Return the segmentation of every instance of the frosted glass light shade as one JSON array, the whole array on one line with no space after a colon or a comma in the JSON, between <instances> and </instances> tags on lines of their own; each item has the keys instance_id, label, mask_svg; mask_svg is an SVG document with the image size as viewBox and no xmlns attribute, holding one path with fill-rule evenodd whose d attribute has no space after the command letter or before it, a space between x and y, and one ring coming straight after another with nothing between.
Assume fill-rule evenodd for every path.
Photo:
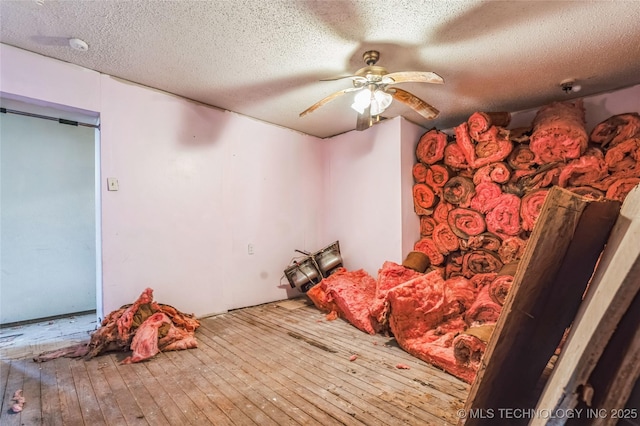
<instances>
[{"instance_id":1,"label":"frosted glass light shade","mask_svg":"<svg viewBox=\"0 0 640 426\"><path fill-rule=\"evenodd\" d=\"M376 90L372 96L370 90L366 89L356 94L354 98L354 103L350 106L362 115L367 106L371 105L370 113L373 116L380 114L390 105L393 99L391 95L380 90Z\"/></svg>"}]
</instances>

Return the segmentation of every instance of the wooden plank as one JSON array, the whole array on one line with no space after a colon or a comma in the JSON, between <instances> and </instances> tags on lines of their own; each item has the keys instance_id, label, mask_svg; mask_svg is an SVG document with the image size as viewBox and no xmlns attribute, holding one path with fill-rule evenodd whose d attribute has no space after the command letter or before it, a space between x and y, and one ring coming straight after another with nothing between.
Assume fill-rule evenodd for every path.
<instances>
[{"instance_id":1,"label":"wooden plank","mask_svg":"<svg viewBox=\"0 0 640 426\"><path fill-rule=\"evenodd\" d=\"M557 409L569 409L575 407L599 358L623 315L628 309L640 287L640 185L628 194L593 278L584 302L580 309L565 346L538 403L538 407ZM533 424L562 424L561 421L544 422L540 419L534 419Z\"/></svg>"},{"instance_id":2,"label":"wooden plank","mask_svg":"<svg viewBox=\"0 0 640 426\"><path fill-rule=\"evenodd\" d=\"M103 369L109 364L109 356L92 359L84 362L84 366L91 384L93 394L94 394L105 423L109 425L121 425L127 423L116 398L118 393L113 392L104 374Z\"/></svg>"},{"instance_id":3,"label":"wooden plank","mask_svg":"<svg viewBox=\"0 0 640 426\"><path fill-rule=\"evenodd\" d=\"M78 397L78 401L84 423L97 426L106 424L91 381L86 369L84 360L73 360L70 364L70 368Z\"/></svg>"},{"instance_id":4,"label":"wooden plank","mask_svg":"<svg viewBox=\"0 0 640 426\"><path fill-rule=\"evenodd\" d=\"M131 367L131 365L120 365L115 357L113 360L115 368L126 385L130 394L136 402L141 411L145 421L152 425L168 425L172 424L167 419L159 406L155 401L152 395L136 373Z\"/></svg>"},{"instance_id":5,"label":"wooden plank","mask_svg":"<svg viewBox=\"0 0 640 426\"><path fill-rule=\"evenodd\" d=\"M381 388L382 383L371 383L358 374L357 365L348 361L348 356L344 356L332 354L320 354L312 348L308 351L301 351L296 349L304 343L282 337L269 332L267 328L251 326L247 328L242 322L235 322L233 329L247 336L258 339L265 335L274 344L286 350L289 359L284 359L283 368L290 368L293 363L307 363L306 370L313 374L325 378L330 386L340 383L340 389L350 393L350 397L344 398L351 402L354 407L359 407L371 418L355 416L371 424L376 421L383 423L392 419L396 419L400 422L409 423L414 423L419 420L410 410L402 409L391 404L385 404L384 412L379 409L380 403L375 403L383 392ZM318 364L318 360L331 368L323 368ZM235 339L231 335L229 339ZM248 346L254 343L248 342ZM242 351L241 346L237 350ZM431 420L436 420L434 416Z\"/></svg>"},{"instance_id":6,"label":"wooden plank","mask_svg":"<svg viewBox=\"0 0 640 426\"><path fill-rule=\"evenodd\" d=\"M159 354L150 361L142 363L148 370L149 372L157 381L166 394L170 396L174 403L179 408L190 423L196 425L201 425L212 424L197 405L191 399L177 383L175 379L178 374L171 370L165 370L162 365L170 361L163 354Z\"/></svg>"},{"instance_id":7,"label":"wooden plank","mask_svg":"<svg viewBox=\"0 0 640 426\"><path fill-rule=\"evenodd\" d=\"M42 424L46 426L63 426L63 421L61 411L60 400L58 392L58 388L56 372L56 365L54 361L43 363L40 364L40 387L42 418Z\"/></svg>"},{"instance_id":8,"label":"wooden plank","mask_svg":"<svg viewBox=\"0 0 640 426\"><path fill-rule=\"evenodd\" d=\"M138 402L139 399L133 394L116 367L117 358L113 353L109 355L105 355L95 359L99 363L99 367L94 367L102 373L109 387L109 391L115 400L116 404L125 420L127 425L144 425L149 424L145 419L144 413ZM102 391L95 393L99 396ZM92 370L92 366L87 367ZM105 414L105 417L110 417Z\"/></svg>"},{"instance_id":9,"label":"wooden plank","mask_svg":"<svg viewBox=\"0 0 640 426\"><path fill-rule=\"evenodd\" d=\"M186 416L182 409L172 400L172 395L167 393L162 387L160 380L149 373L145 363L135 363L121 366L122 370L126 369L130 369L136 373L139 381L145 386L147 392L153 399L167 420L172 425L188 425L193 424Z\"/></svg>"},{"instance_id":10,"label":"wooden plank","mask_svg":"<svg viewBox=\"0 0 640 426\"><path fill-rule=\"evenodd\" d=\"M554 187L549 191L515 276L514 281L470 392L465 408L467 413L477 413L481 410L491 410L496 413L505 408L533 408L537 399L535 392L537 383L567 328L575 315L592 272L619 211L619 201L591 201L558 187ZM469 426L481 424L484 419L470 417L459 422ZM529 419L509 419L510 424L526 424Z\"/></svg>"},{"instance_id":11,"label":"wooden plank","mask_svg":"<svg viewBox=\"0 0 640 426\"><path fill-rule=\"evenodd\" d=\"M192 351L181 352L179 364L175 360L173 364L184 366L180 370L181 377L208 397L207 398L214 406L213 410L217 408L229 418L233 424L244 424L249 425L254 423L243 411L244 406L236 406L232 400L228 397L225 391L228 385L211 370L216 368L214 364L206 364L202 362L194 356ZM169 352L164 355L173 360L177 357L176 353ZM225 417L220 417L220 423L226 422ZM214 419L219 418L216 412ZM203 346L200 342L198 346Z\"/></svg>"},{"instance_id":12,"label":"wooden plank","mask_svg":"<svg viewBox=\"0 0 640 426\"><path fill-rule=\"evenodd\" d=\"M301 394L307 402L326 411L333 417L339 419L339 423L352 424L360 424L364 422L370 424L381 424L377 419L361 408L361 404L357 403L353 404L351 399L343 397L343 393L336 390L331 377L324 374L319 374L312 366L311 361L302 354L295 351L289 346L270 335L266 335L273 346L281 350L279 360L277 354L270 350L263 350L260 356L266 355L265 363L271 362L273 366L282 371L284 378L281 382L284 386L290 386L295 383L294 387L298 386L302 388ZM223 342L234 339L234 334L227 334L223 336L212 336L212 339L220 341L219 346L224 346ZM245 343L237 346L233 350L240 351L251 345ZM355 394L350 394L353 398L357 398Z\"/></svg>"},{"instance_id":13,"label":"wooden plank","mask_svg":"<svg viewBox=\"0 0 640 426\"><path fill-rule=\"evenodd\" d=\"M274 371L278 371L284 378L292 384L301 386L301 396L332 416L339 424L352 425L364 424L357 418L358 412L350 407L349 402L345 403L340 397L333 394L325 387L329 385L323 377L319 377L308 369L308 363L304 362L304 358L299 358L293 363L288 351L280 346L275 346L272 341L268 346L253 345L260 350L253 351L266 362L274 366ZM213 336L206 335L200 339L211 349L227 343L222 342L218 343L213 340ZM221 335L229 331L227 327L222 333L218 330L212 331L213 335ZM206 322L200 334L203 335L210 323ZM227 316L221 324L226 324L228 320ZM208 354L208 350L203 352ZM199 356L201 354L193 353Z\"/></svg>"},{"instance_id":14,"label":"wooden plank","mask_svg":"<svg viewBox=\"0 0 640 426\"><path fill-rule=\"evenodd\" d=\"M404 352L387 336L368 336L344 321L327 322L316 308L303 302L281 306L274 302L263 306L247 308L204 320L196 335L200 348L191 350L162 353L148 361L133 365L120 365L118 360L126 354L116 353L101 356L89 361L62 358L39 364L27 360L23 372L25 383L39 373L42 420L31 423L52 425L83 424L135 425L202 424L229 425L233 424L352 425L423 424L452 425L456 404L461 404L469 386ZM4 394L11 369L5 368L0 378ZM397 363L411 365L410 371L394 368ZM36 396L31 407L36 413L39 401ZM353 362L348 359L355 352L359 358ZM328 353L321 345L332 346Z\"/></svg>"},{"instance_id":15,"label":"wooden plank","mask_svg":"<svg viewBox=\"0 0 640 426\"><path fill-rule=\"evenodd\" d=\"M200 335L210 349L217 352L226 359L224 364L225 370L218 373L238 390L251 389L247 396L256 406L261 407L264 412L278 424L299 424L292 416L297 416L291 406L284 397L276 392L274 388L270 387L268 377L257 374L252 378L246 372L247 368L240 357L243 351L256 351L256 343L252 343L248 340L249 336L238 336L223 341L220 334ZM234 328L229 326L228 331ZM243 345L248 347L242 350ZM231 318L226 318L226 323ZM279 397L274 399L275 394ZM262 351L260 347L257 352Z\"/></svg>"},{"instance_id":16,"label":"wooden plank","mask_svg":"<svg viewBox=\"0 0 640 426\"><path fill-rule=\"evenodd\" d=\"M248 352L247 355L251 354L254 358L250 360L243 357L244 362L251 362L263 367L265 374L268 374L276 380L279 386L286 386L300 398L296 402L295 407L298 407L323 424L332 424L338 421L331 413L316 406L314 399L309 397L310 392L305 387L290 379L284 376L281 371L290 367L286 357L280 356L274 359L271 355L270 351L264 351L259 343L256 343L254 347L261 349ZM204 342L204 344L215 344L214 342ZM284 365L278 361L286 361ZM225 322L229 319L226 317ZM206 331L205 327L202 331Z\"/></svg>"},{"instance_id":17,"label":"wooden plank","mask_svg":"<svg viewBox=\"0 0 640 426\"><path fill-rule=\"evenodd\" d=\"M247 418L244 424L265 424L276 425L277 423L263 410L264 398L257 398L251 390L239 385L238 380L228 369L225 358L214 352L209 351L204 344L201 333L199 339L199 350L189 351L189 355L192 355L200 360L204 364L212 366L212 368L201 369L206 378L223 393L224 396L231 401Z\"/></svg>"},{"instance_id":18,"label":"wooden plank","mask_svg":"<svg viewBox=\"0 0 640 426\"><path fill-rule=\"evenodd\" d=\"M380 335L369 335L359 330L343 320L325 321L324 315L313 307L298 311L293 314L287 313L286 320L282 321L282 314L270 306L266 306L263 308L244 311L240 315L252 315L256 320L263 317L274 327L291 331L295 331L321 341L327 341L334 342L336 347L343 348L344 355L348 357L353 354L365 355L369 354L378 360L381 373L392 379L401 377L395 367L397 363L415 364L426 367L430 387L442 393L437 396L446 400L451 396L457 399L466 398L469 388L467 384L452 376L428 364L409 354L400 348L392 337ZM309 319L317 317L321 319L309 321Z\"/></svg>"},{"instance_id":19,"label":"wooden plank","mask_svg":"<svg viewBox=\"0 0 640 426\"><path fill-rule=\"evenodd\" d=\"M435 367L420 360L401 349L393 337L378 335L371 336L352 326L343 320L327 321L323 320L310 322L304 320L313 314L314 306L305 310L301 310L293 315L287 315L287 322L279 321L278 314L274 311L273 319L278 327L286 327L291 323L293 318L298 319L304 326L300 328L302 332L320 338L329 338L349 348L349 353L370 354L379 358L381 367L395 367L398 362L427 366L424 376L419 380L428 382L430 388L440 392L437 396L437 400L449 401L451 396L457 400L466 399L469 391L469 385L449 374ZM245 313L256 315L257 310L252 310ZM390 378L397 377L397 371L393 368L394 374ZM271 310L268 306L264 310ZM324 314L319 315L324 319Z\"/></svg>"},{"instance_id":20,"label":"wooden plank","mask_svg":"<svg viewBox=\"0 0 640 426\"><path fill-rule=\"evenodd\" d=\"M307 320L303 312L299 312L300 326L291 326L292 320L289 314L286 321L282 321L278 313L266 307L260 311L254 310L240 312L242 316L250 315L257 321L264 319L275 329L297 330L324 345L341 349L338 354L340 361L344 361L352 355L357 353L361 362L368 360L374 365L369 366L369 371L374 372L375 380L383 380L392 386L404 390L407 385L406 372L394 367L400 363L421 369L412 371L410 384L428 387L429 399L443 403L439 404L430 403L427 410L439 417L444 414L438 410L438 406L446 406L445 413L451 415L451 406L464 403L461 399L466 397L468 388L466 384L451 376L416 358L399 348L395 340L379 336L371 336L355 328L343 321L334 321L322 324L314 322L317 329ZM419 407L424 408L424 401L418 401ZM306 312L307 318L311 312ZM419 375L415 371L422 371Z\"/></svg>"},{"instance_id":21,"label":"wooden plank","mask_svg":"<svg viewBox=\"0 0 640 426\"><path fill-rule=\"evenodd\" d=\"M41 374L40 365L29 360L26 360L24 367L24 377L23 390L25 397L27 400L23 408L21 419L22 424L29 425L35 425L42 424L41 389Z\"/></svg>"},{"instance_id":22,"label":"wooden plank","mask_svg":"<svg viewBox=\"0 0 640 426\"><path fill-rule=\"evenodd\" d=\"M269 399L290 417L298 423L306 425L319 424L317 425L326 424L319 421L307 413L305 409L305 400L295 393L290 391L282 382L275 379L272 374L273 366L262 363L260 359L256 357L250 352L242 350L236 350L237 345L235 340L234 344L230 345L226 348L219 348L227 355L229 362L235 364L242 373L243 378L248 384L252 383L259 383L258 390L262 395ZM250 336L242 333L241 339L246 342ZM323 420L328 420L327 415Z\"/></svg>"},{"instance_id":23,"label":"wooden plank","mask_svg":"<svg viewBox=\"0 0 640 426\"><path fill-rule=\"evenodd\" d=\"M342 381L342 389L351 393L343 398L351 402L354 407L359 407L365 410L369 406L369 411L380 420L396 419L397 423L404 422L414 423L421 418L429 423L442 423L445 416L439 416L432 413L437 400L429 399L428 389L414 390L421 387L417 382L407 378L415 376L415 371L399 370L388 363L393 357L388 354L383 360L384 365L364 352L356 362L348 361L351 353L345 350L353 341L346 343L343 347L313 336L315 341L320 342L319 347L340 348L333 353L323 353L322 349L307 344L303 341L299 344L277 325L284 323L291 324L290 320L278 322L278 318L274 318L275 323L267 324L271 315L253 310L254 315L247 312L239 312L238 317L252 316L248 323L258 330L252 334L258 338L262 336L288 352L290 360L284 360L285 364L292 365L299 359L305 360L311 366L306 369L314 376L328 378L330 384ZM386 372L392 372L400 377L403 383L386 380ZM392 348L410 358L416 363L420 361L403 352L398 348ZM455 412L448 407L447 413L453 416ZM416 417L408 418L404 412ZM274 330L280 330L280 334L274 334ZM351 325L343 324L345 330ZM304 333L304 326L299 330ZM234 330L241 326L233 326ZM414 386L406 386L409 382Z\"/></svg>"},{"instance_id":24,"label":"wooden plank","mask_svg":"<svg viewBox=\"0 0 640 426\"><path fill-rule=\"evenodd\" d=\"M12 397L11 390L8 383L9 373L11 369L11 361L4 358L0 358L0 395L2 399L0 402L0 408L1 410L0 415L9 409L10 405L7 405L11 397Z\"/></svg>"},{"instance_id":25,"label":"wooden plank","mask_svg":"<svg viewBox=\"0 0 640 426\"><path fill-rule=\"evenodd\" d=\"M13 413L10 409L13 403L11 400L15 392L20 389L23 389L24 379L24 360L14 360L8 364L8 369L6 381L6 387L4 388L2 404L2 411L0 414L0 424L8 426L17 426L22 425L21 417L21 413Z\"/></svg>"},{"instance_id":26,"label":"wooden plank","mask_svg":"<svg viewBox=\"0 0 640 426\"><path fill-rule=\"evenodd\" d=\"M76 388L73 379L70 367L70 362L77 362L68 358L59 358L48 362L54 362L56 367L56 371L58 394L60 401L60 409L64 425L84 425Z\"/></svg>"},{"instance_id":27,"label":"wooden plank","mask_svg":"<svg viewBox=\"0 0 640 426\"><path fill-rule=\"evenodd\" d=\"M638 292L617 327L612 337L589 379L590 384L594 390L593 399L591 406L597 409L604 409L608 416L601 416L594 420L593 426L613 426L621 419L630 419L634 417L632 412L621 410L626 405L632 390L640 375L640 292ZM621 415L610 415L614 412ZM635 417L640 416L636 411ZM570 424L577 424L571 421Z\"/></svg>"},{"instance_id":28,"label":"wooden plank","mask_svg":"<svg viewBox=\"0 0 640 426\"><path fill-rule=\"evenodd\" d=\"M188 374L190 369L185 362L187 358L185 352L180 351L178 352L167 352L155 358L153 363L148 364L148 369L156 374L156 369L163 369L162 373L157 372L167 379L165 380L171 383L170 389L174 392L179 391L183 392L200 412L203 417L202 424L212 424L217 426L234 425L230 419L216 404L211 401L206 393L199 389L192 379L190 374ZM192 403L188 403L190 407Z\"/></svg>"},{"instance_id":29,"label":"wooden plank","mask_svg":"<svg viewBox=\"0 0 640 426\"><path fill-rule=\"evenodd\" d=\"M208 398L213 402L236 424L256 424L254 419L264 415L253 403L246 398L222 377L218 373L221 368L215 360L202 354L208 350L199 337L198 350L181 352L180 363L185 366L181 372L187 376L200 389L207 394ZM175 360L177 355L169 352L165 354Z\"/></svg>"}]
</instances>

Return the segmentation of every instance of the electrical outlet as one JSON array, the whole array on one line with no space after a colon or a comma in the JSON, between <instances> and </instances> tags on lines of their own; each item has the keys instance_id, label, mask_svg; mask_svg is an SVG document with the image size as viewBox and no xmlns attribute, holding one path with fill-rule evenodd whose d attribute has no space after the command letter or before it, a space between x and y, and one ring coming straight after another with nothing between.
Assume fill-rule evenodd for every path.
<instances>
[{"instance_id":1,"label":"electrical outlet","mask_svg":"<svg viewBox=\"0 0 640 426\"><path fill-rule=\"evenodd\" d=\"M247 249L249 255L253 255L254 253L254 245L252 244L248 244Z\"/></svg>"},{"instance_id":2,"label":"electrical outlet","mask_svg":"<svg viewBox=\"0 0 640 426\"><path fill-rule=\"evenodd\" d=\"M118 191L119 187L118 180L115 178L107 178L107 187L108 191Z\"/></svg>"}]
</instances>

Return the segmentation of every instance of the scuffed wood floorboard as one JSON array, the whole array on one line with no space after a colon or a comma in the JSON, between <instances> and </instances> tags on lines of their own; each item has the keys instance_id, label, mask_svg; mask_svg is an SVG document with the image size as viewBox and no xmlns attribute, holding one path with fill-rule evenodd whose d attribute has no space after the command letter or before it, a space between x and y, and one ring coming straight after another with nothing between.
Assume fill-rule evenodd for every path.
<instances>
[{"instance_id":1,"label":"scuffed wood floorboard","mask_svg":"<svg viewBox=\"0 0 640 426\"><path fill-rule=\"evenodd\" d=\"M453 425L457 423L456 411L463 406L469 390L468 385L404 352L391 337L363 333L341 319L329 322L304 296L296 300L277 302L237 310L200 320L203 326L195 333L200 347L191 350L161 353L149 361L131 365L120 365L127 353L111 353L87 361L62 358L40 364L34 363L28 358L1 360L0 393L3 397L0 421L2 425L224 425L417 425ZM26 403L23 413L10 414L11 398L16 389L24 389ZM411 369L397 369L398 364L406 364Z\"/></svg>"}]
</instances>

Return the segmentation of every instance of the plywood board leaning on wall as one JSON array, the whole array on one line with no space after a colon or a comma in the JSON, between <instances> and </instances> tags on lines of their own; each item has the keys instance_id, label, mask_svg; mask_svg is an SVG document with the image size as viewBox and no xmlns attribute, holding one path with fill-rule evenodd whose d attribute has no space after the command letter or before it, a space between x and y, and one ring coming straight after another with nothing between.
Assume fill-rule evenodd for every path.
<instances>
[{"instance_id":1,"label":"plywood board leaning on wall","mask_svg":"<svg viewBox=\"0 0 640 426\"><path fill-rule=\"evenodd\" d=\"M637 360L639 348L638 340L640 336L637 329L633 330L633 323L638 321L638 316L628 308L637 305L637 296L640 289L640 186L636 186L627 196L594 276L588 293L575 321L565 346L538 403L539 409L562 410L574 409L580 402L599 402L596 406L591 407L597 415L589 420L590 424L615 424L625 414L623 409L634 382L632 375L638 376ZM596 370L596 382L592 385L589 380L603 354L608 343L615 345L623 339L617 338L611 339L617 329L623 333L629 328L626 338L628 345L614 365L601 366L609 375L609 384L600 369ZM564 425L569 419L549 419L535 418L531 425ZM618 386L613 395L602 395L613 386ZM597 382L601 387L595 388Z\"/></svg>"},{"instance_id":2,"label":"plywood board leaning on wall","mask_svg":"<svg viewBox=\"0 0 640 426\"><path fill-rule=\"evenodd\" d=\"M515 276L514 281L472 387L465 406L466 417L459 422L466 425L481 425L489 415L496 419L502 418L510 425L527 424L530 419L510 417L514 409L533 409L539 395L538 383L565 332L575 317L590 278L620 210L619 201L593 201L559 187L553 187L548 193Z\"/></svg>"}]
</instances>

